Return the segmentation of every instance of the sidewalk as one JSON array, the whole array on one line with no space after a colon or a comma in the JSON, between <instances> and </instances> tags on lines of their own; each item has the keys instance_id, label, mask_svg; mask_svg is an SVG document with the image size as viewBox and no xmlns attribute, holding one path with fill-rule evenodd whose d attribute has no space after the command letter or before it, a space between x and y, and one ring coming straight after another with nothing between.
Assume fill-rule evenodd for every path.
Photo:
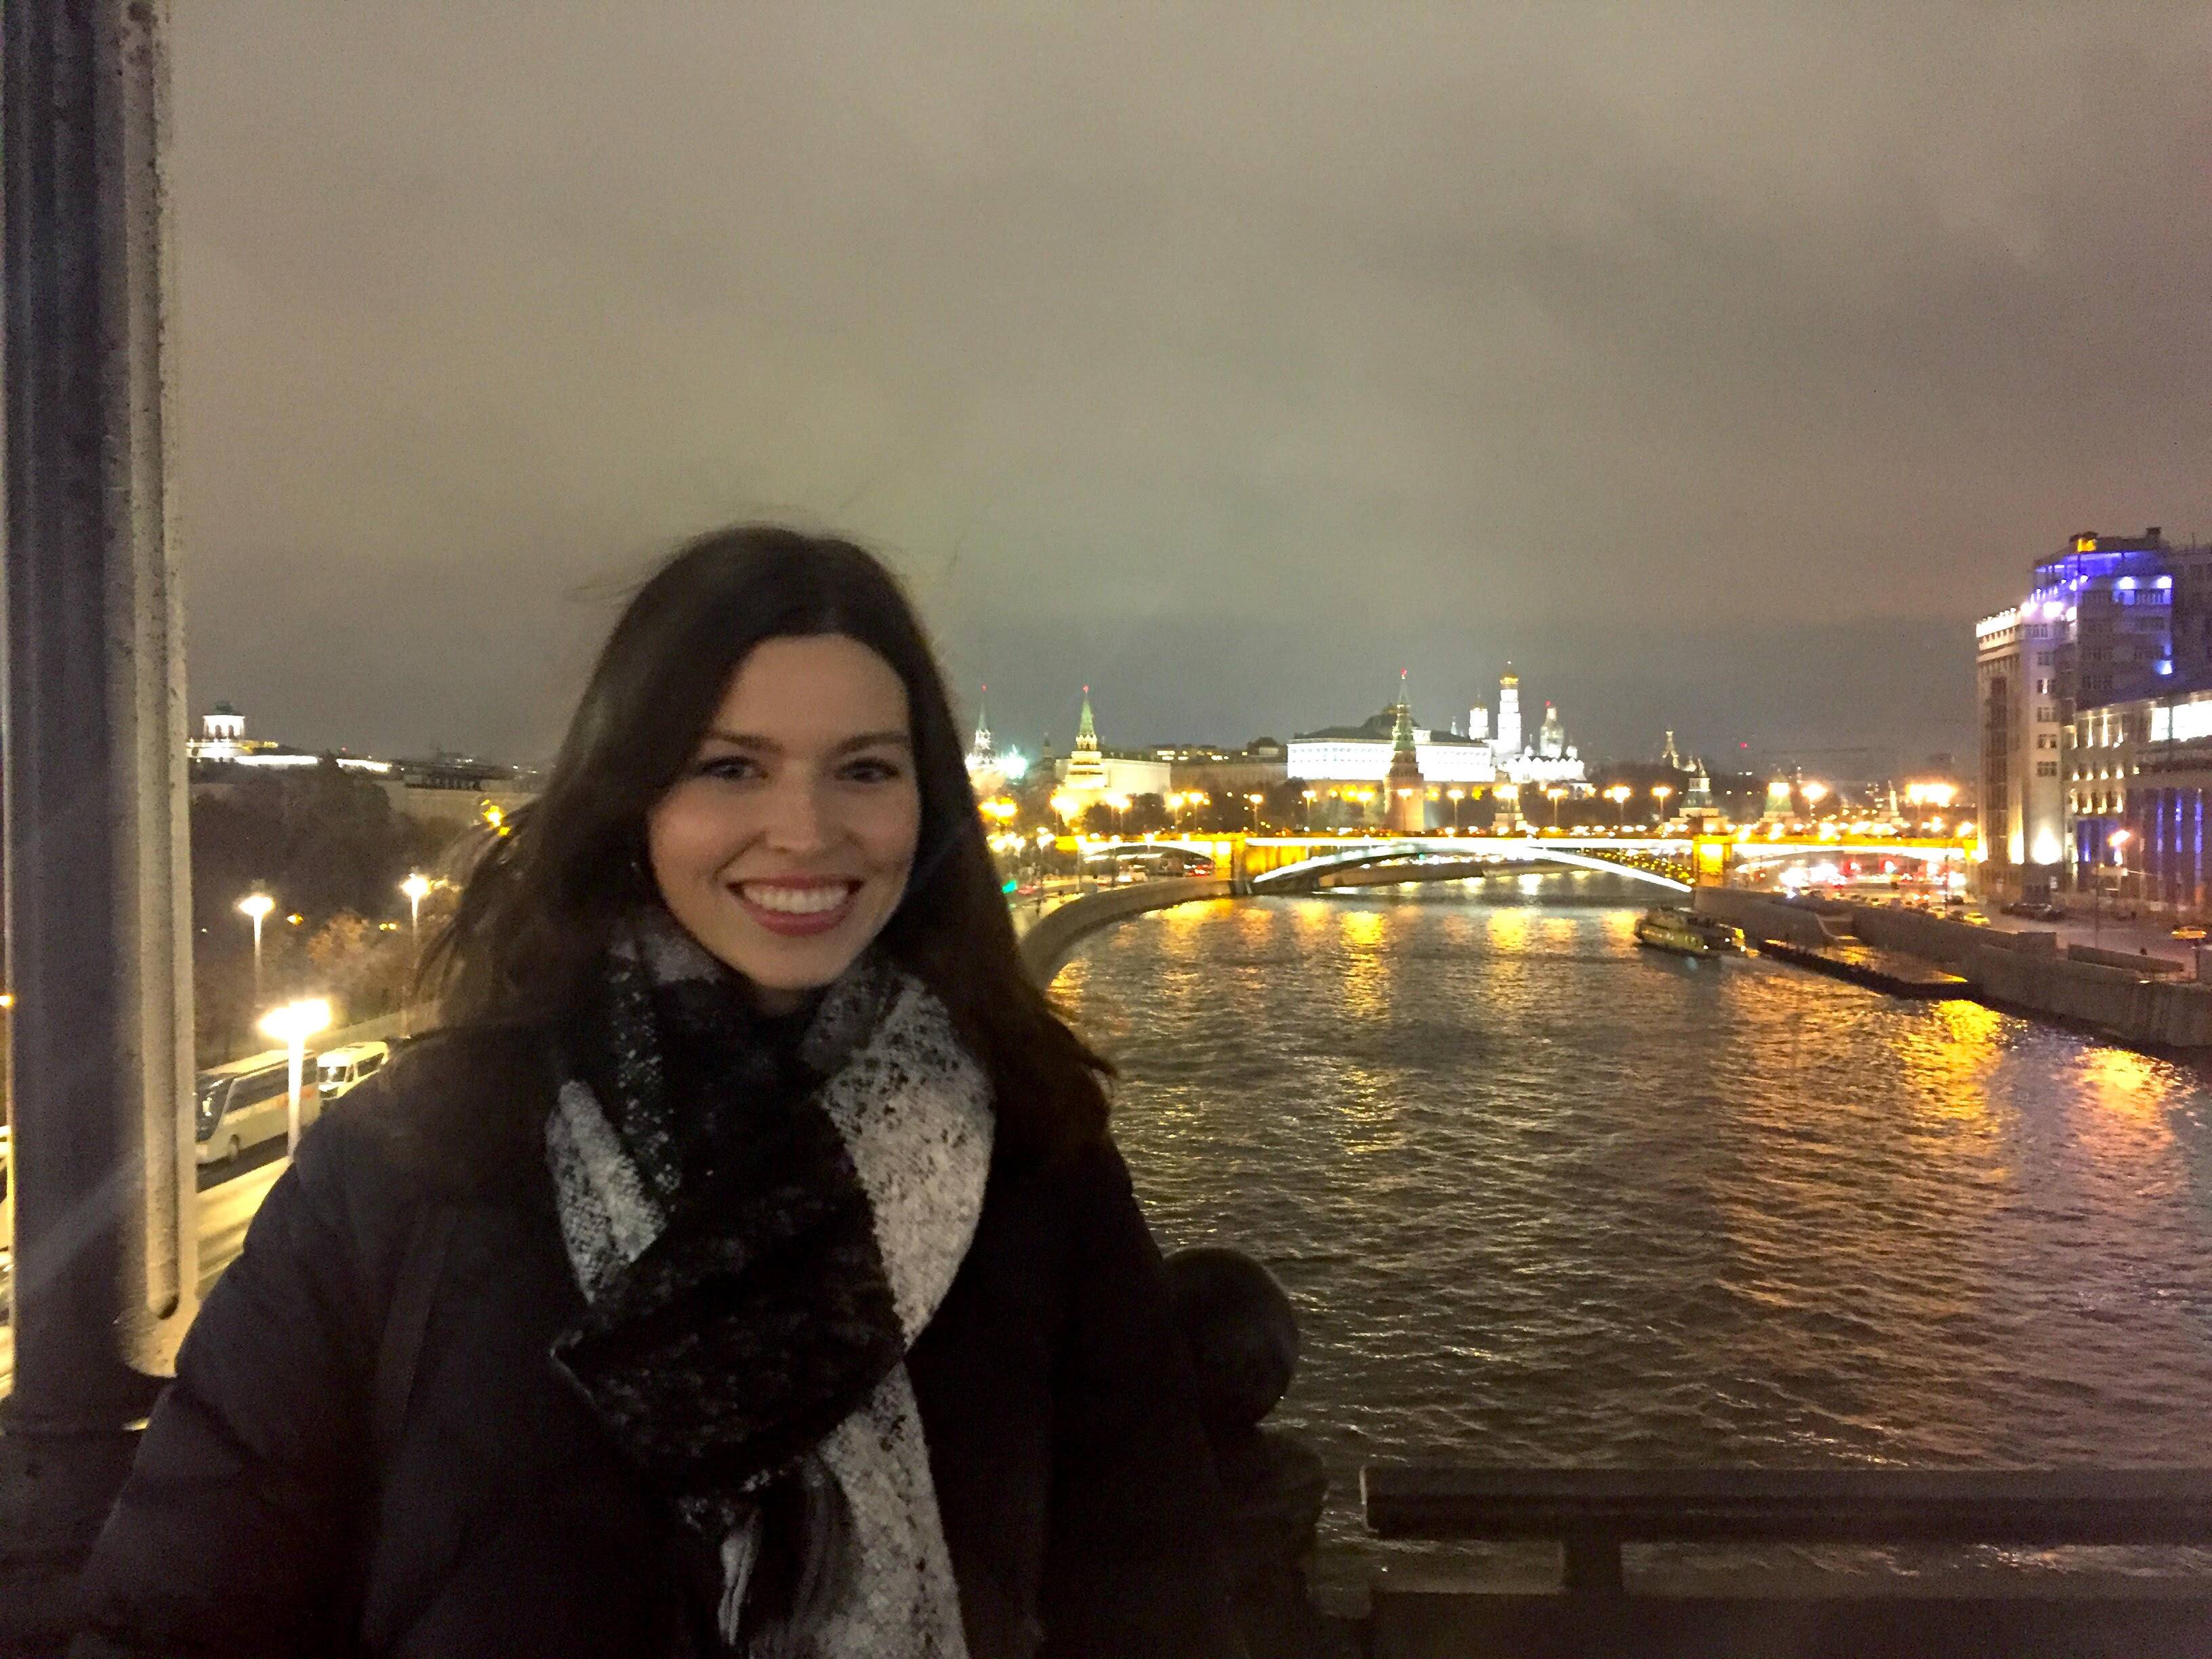
<instances>
[{"instance_id":1,"label":"sidewalk","mask_svg":"<svg viewBox=\"0 0 2212 1659\"><path fill-rule=\"evenodd\" d=\"M2012 933L2057 933L2061 948L2080 945L2127 954L2144 953L2193 967L2195 942L2171 938L2175 918L2154 916L2139 909L2132 920L2116 919L2109 899L2100 920L2094 915L2086 899L2069 895L2060 902L2069 913L2063 920L2054 921L2013 915L1984 906L1932 909L1926 913ZM1854 896L1850 902L1864 904L1868 900ZM2212 937L2201 943L2212 946Z\"/></svg>"},{"instance_id":2,"label":"sidewalk","mask_svg":"<svg viewBox=\"0 0 2212 1659\"><path fill-rule=\"evenodd\" d=\"M1993 914L1989 916L1990 924L2016 932L2056 932L2062 946L2090 946L2127 954L2143 953L2193 965L2195 942L2172 939L2170 929L2177 924L2173 918L2152 916L2139 910L2132 921L2116 918L2109 900L2100 919L2086 904L2062 900L2069 914L2063 921L2050 921Z\"/></svg>"},{"instance_id":3,"label":"sidewalk","mask_svg":"<svg viewBox=\"0 0 2212 1659\"><path fill-rule=\"evenodd\" d=\"M289 1164L289 1158L280 1157L200 1190L198 1194L199 1230L198 1294L204 1298L224 1268L239 1255L246 1229L266 1193ZM0 1397L12 1389L14 1348L12 1322L0 1322Z\"/></svg>"}]
</instances>

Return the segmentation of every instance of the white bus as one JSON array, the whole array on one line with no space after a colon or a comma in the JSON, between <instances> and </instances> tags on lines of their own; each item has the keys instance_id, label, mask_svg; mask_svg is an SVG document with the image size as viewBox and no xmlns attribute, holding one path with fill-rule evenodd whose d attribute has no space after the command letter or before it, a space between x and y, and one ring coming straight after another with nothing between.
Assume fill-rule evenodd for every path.
<instances>
[{"instance_id":1,"label":"white bus","mask_svg":"<svg viewBox=\"0 0 2212 1659\"><path fill-rule=\"evenodd\" d=\"M195 1125L197 1161L203 1165L234 1161L245 1152L287 1135L289 1123L289 1068L286 1051L275 1050L199 1073L197 1088ZM311 1060L303 1069L300 1120L302 1129L315 1120L320 1104L316 1067Z\"/></svg>"}]
</instances>

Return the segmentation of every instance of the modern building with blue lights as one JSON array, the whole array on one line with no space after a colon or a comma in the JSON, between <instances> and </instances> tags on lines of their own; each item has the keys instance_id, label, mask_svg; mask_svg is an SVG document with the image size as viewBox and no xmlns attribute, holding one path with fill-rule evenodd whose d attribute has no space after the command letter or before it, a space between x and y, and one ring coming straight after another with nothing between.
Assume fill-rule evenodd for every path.
<instances>
[{"instance_id":1,"label":"modern building with blue lights","mask_svg":"<svg viewBox=\"0 0 2212 1659\"><path fill-rule=\"evenodd\" d=\"M2131 843L2148 857L2142 836L2156 836L2172 860L2180 806L2164 803L2168 818L2134 824L2143 787L2132 781L2157 708L2212 687L2212 546L2170 544L2154 526L2136 538L2077 533L2064 550L2034 565L2031 589L2021 604L1977 623L1978 726L1980 735L1979 800L1983 891L1993 897L2039 897L2103 879L2108 888L2125 865Z\"/></svg>"}]
</instances>

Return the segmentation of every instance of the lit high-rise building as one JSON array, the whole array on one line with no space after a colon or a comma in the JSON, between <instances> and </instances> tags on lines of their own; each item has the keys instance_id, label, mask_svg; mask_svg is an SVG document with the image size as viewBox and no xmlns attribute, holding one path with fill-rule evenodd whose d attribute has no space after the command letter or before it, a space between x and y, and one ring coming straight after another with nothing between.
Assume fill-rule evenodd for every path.
<instances>
[{"instance_id":1,"label":"lit high-rise building","mask_svg":"<svg viewBox=\"0 0 2212 1659\"><path fill-rule=\"evenodd\" d=\"M2055 882L2074 878L2082 865L2105 861L2110 835L2130 811L2130 790L2097 773L2095 757L2084 757L2076 729L2087 711L2137 702L2201 684L2212 674L2212 548L2171 546L2154 526L2137 537L2075 534L2063 551L2036 562L2031 592L2022 603L1981 620L1976 629L1978 714L1980 743L1978 819L1983 890L1991 896L2046 897Z\"/></svg>"}]
</instances>

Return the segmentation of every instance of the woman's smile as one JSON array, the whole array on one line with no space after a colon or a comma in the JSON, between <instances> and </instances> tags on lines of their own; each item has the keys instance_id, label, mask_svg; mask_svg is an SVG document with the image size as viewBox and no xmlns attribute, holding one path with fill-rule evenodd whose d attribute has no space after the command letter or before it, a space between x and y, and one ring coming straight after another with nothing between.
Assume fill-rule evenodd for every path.
<instances>
[{"instance_id":1,"label":"woman's smile","mask_svg":"<svg viewBox=\"0 0 2212 1659\"><path fill-rule=\"evenodd\" d=\"M847 921L854 912L853 901L861 884L857 879L833 877L779 877L735 881L729 885L753 921L771 932L787 937L828 933Z\"/></svg>"}]
</instances>

